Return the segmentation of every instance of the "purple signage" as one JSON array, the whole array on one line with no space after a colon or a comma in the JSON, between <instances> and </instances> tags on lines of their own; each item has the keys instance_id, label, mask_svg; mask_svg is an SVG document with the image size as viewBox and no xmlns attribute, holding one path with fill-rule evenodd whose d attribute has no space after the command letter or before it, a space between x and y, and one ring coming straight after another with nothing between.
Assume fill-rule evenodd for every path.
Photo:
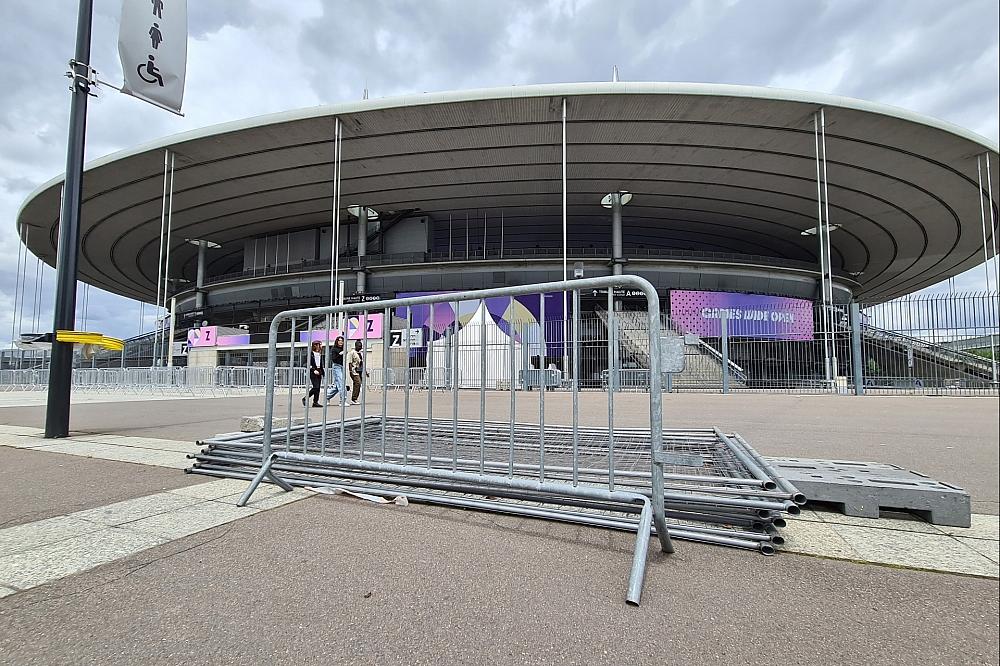
<instances>
[{"instance_id":1,"label":"purple signage","mask_svg":"<svg viewBox=\"0 0 1000 666\"><path fill-rule=\"evenodd\" d=\"M755 337L788 340L812 340L814 332L813 307L811 301L793 298L723 292L715 292L672 290L670 294L670 318L681 331L705 337L719 337L721 333L720 319L724 316L728 319L728 335L736 337Z\"/></svg>"}]
</instances>

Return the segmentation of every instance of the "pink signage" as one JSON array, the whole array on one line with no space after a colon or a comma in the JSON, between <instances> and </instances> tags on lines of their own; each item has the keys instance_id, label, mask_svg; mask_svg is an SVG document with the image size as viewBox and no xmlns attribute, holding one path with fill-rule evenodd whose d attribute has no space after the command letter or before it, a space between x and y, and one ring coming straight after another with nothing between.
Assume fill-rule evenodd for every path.
<instances>
[{"instance_id":1,"label":"pink signage","mask_svg":"<svg viewBox=\"0 0 1000 666\"><path fill-rule=\"evenodd\" d=\"M353 315L347 318L346 322L347 334L346 338L351 340L366 339L381 339L383 335L383 314L372 314L363 317L359 315ZM333 342L338 336L342 335L341 331L333 330L328 332L324 329L307 332L299 332L299 342L326 341Z\"/></svg>"},{"instance_id":2,"label":"pink signage","mask_svg":"<svg viewBox=\"0 0 1000 666\"><path fill-rule=\"evenodd\" d=\"M189 329L188 336L188 348L205 347L221 347L245 345L250 344L250 338L249 334L228 335L218 335L218 326L204 326L201 327Z\"/></svg>"},{"instance_id":3,"label":"pink signage","mask_svg":"<svg viewBox=\"0 0 1000 666\"><path fill-rule=\"evenodd\" d=\"M207 347L216 346L217 332L217 326L203 326L201 327L189 329L187 338L188 338L188 348L203 347Z\"/></svg>"}]
</instances>

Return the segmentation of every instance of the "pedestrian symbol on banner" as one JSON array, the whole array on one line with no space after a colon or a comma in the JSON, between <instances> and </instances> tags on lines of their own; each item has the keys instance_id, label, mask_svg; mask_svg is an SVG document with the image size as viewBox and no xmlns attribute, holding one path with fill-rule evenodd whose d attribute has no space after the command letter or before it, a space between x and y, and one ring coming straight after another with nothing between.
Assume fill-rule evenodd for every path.
<instances>
[{"instance_id":1,"label":"pedestrian symbol on banner","mask_svg":"<svg viewBox=\"0 0 1000 666\"><path fill-rule=\"evenodd\" d=\"M163 40L162 33L160 32L158 23L154 22L151 27L149 31L149 35L151 40L151 45L154 50L158 49L159 45Z\"/></svg>"}]
</instances>

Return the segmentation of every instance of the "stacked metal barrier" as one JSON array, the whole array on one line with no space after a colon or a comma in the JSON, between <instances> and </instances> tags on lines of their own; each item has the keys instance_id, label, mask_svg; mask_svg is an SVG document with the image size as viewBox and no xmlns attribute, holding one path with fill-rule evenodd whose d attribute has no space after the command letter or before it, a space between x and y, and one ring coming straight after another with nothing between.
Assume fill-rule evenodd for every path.
<instances>
[{"instance_id":1,"label":"stacked metal barrier","mask_svg":"<svg viewBox=\"0 0 1000 666\"><path fill-rule=\"evenodd\" d=\"M659 301L653 286L637 276L613 276L572 281L395 299L385 302L288 311L275 316L270 329L263 433L223 435L206 441L192 472L252 480L239 503L245 505L260 482L268 480L284 488L328 484L380 495L406 494L410 500L632 531L637 535L626 601L638 604L650 536L655 534L664 552L673 552L672 537L773 552L783 512L797 513L798 492L770 473L758 455L742 441L713 430L672 430L662 428L662 370L671 366L671 344L661 346ZM340 335L333 320L351 311L360 325L354 330L367 331L366 319L376 313L385 323L381 347L383 371L374 377L382 396L362 390L358 416L348 413L345 404L310 408L293 381L282 381L277 363L278 335L287 331L290 348L319 339L327 348L322 395L329 395L331 376L348 373L346 353L341 368L330 368L329 344ZM626 346L622 341L613 298L618 286L642 292L647 300L644 350L649 364L648 418L641 427L624 428L616 426L615 403ZM580 291L603 290L608 300L606 355L611 386L607 393L607 427L584 427L580 422ZM519 395L541 371L556 378L544 388L567 389L573 403L558 426L546 419L546 389ZM390 356L390 330L394 315L407 330L416 324L426 331L423 348L410 348L411 335L395 355L412 367L400 374ZM460 390L480 399L475 419L460 418ZM566 312L572 297L572 321L551 322L545 315L546 307ZM300 398L305 408L304 425L276 428L275 418L297 423ZM550 363L560 356L569 376L562 379ZM401 381L402 389L389 409L389 389ZM525 419L524 401L530 394L532 404ZM503 412L501 423L486 414ZM629 422L635 426L638 414L631 412ZM359 336L364 354L368 338ZM532 368L532 355L542 367Z\"/></svg>"},{"instance_id":2,"label":"stacked metal barrier","mask_svg":"<svg viewBox=\"0 0 1000 666\"><path fill-rule=\"evenodd\" d=\"M612 433L600 428L578 428L574 449L572 427L546 425L544 451L538 444L540 429L537 424L484 422L437 420L428 425L426 418L365 416L339 422L274 430L274 445L281 451L475 473L498 474L512 478L537 479L543 469L547 481L629 490L652 498L650 431L617 427ZM796 515L805 498L773 469L741 436L712 429L663 430L663 461L665 513L671 538L756 550L769 555L784 542L777 528L784 527L784 514ZM600 502L583 502L577 506L539 511L538 497L531 493L513 493L498 501L468 498L468 486L426 488L425 481L405 475L363 472L317 462L278 461L273 467L285 481L297 486L348 485L368 493L390 497L406 494L416 501L635 531L638 520ZM263 433L234 433L204 440L191 472L222 477L252 479L261 467Z\"/></svg>"}]
</instances>

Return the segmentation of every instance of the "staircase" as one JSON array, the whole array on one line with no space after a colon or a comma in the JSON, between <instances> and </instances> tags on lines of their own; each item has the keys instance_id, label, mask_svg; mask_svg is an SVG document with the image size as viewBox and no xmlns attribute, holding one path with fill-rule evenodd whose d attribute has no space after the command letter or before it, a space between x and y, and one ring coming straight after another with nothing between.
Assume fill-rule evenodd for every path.
<instances>
[{"instance_id":1,"label":"staircase","mask_svg":"<svg viewBox=\"0 0 1000 666\"><path fill-rule=\"evenodd\" d=\"M684 372L673 374L671 381L673 388L720 388L722 384L722 353L699 337L698 344L685 346L685 367ZM639 367L649 371L649 349L648 316L646 312L638 311L618 311L616 315L618 336L622 348ZM729 359L730 388L746 388L746 378L744 369ZM666 317L661 318L661 336L676 336L680 335L672 326ZM595 313L607 329L608 323L607 311L598 309Z\"/></svg>"},{"instance_id":2,"label":"staircase","mask_svg":"<svg viewBox=\"0 0 1000 666\"><path fill-rule=\"evenodd\" d=\"M864 342L898 355L906 355L911 349L914 360L941 368L943 372L953 374L955 380L966 380L978 383L991 383L992 379L993 365L991 359L985 358L960 350L901 333L867 325L862 326L862 333Z\"/></svg>"}]
</instances>

